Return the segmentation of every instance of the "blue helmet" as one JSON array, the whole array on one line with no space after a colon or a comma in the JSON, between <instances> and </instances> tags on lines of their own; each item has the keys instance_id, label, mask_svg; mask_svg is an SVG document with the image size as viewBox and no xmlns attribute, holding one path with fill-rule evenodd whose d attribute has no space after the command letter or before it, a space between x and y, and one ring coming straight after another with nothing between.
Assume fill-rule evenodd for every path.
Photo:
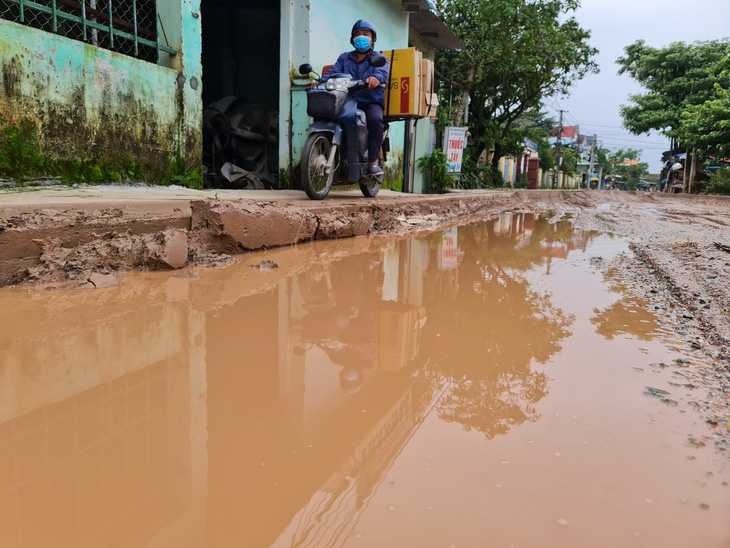
<instances>
[{"instance_id":1,"label":"blue helmet","mask_svg":"<svg viewBox=\"0 0 730 548\"><path fill-rule=\"evenodd\" d=\"M369 30L372 34L372 42L374 46L377 38L377 33L375 27L370 22L366 20L361 19L356 21L352 28L351 32L351 36L350 43L354 45L353 36L357 30L364 29Z\"/></svg>"}]
</instances>

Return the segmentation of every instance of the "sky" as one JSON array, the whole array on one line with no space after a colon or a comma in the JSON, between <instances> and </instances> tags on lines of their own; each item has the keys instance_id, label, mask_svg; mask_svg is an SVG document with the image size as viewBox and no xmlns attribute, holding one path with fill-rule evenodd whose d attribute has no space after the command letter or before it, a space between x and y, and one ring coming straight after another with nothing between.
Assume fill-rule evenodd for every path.
<instances>
[{"instance_id":1,"label":"sky","mask_svg":"<svg viewBox=\"0 0 730 548\"><path fill-rule=\"evenodd\" d=\"M600 68L600 74L587 76L574 84L568 97L560 97L546 101L547 112L558 121L559 110L563 109L563 125L579 125L582 134L598 134L599 144L608 149L631 148L642 150L641 160L649 164L649 173L658 174L661 169L661 153L669 148L669 140L656 132L639 136L630 134L623 126L619 110L622 105L630 104L629 95L643 93L642 88L627 75L617 76L618 68L614 61L624 54L624 47L642 38L650 47L663 48L673 42L689 43L730 37L730 0L582 0L582 6L574 14L581 27L592 32L590 44L599 50L596 61Z\"/></svg>"}]
</instances>

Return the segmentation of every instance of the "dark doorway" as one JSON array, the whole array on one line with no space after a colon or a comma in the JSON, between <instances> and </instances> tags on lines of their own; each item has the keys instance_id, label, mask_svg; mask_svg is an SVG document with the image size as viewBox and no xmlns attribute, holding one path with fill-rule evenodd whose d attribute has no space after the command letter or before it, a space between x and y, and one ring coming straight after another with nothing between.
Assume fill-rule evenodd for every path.
<instances>
[{"instance_id":1,"label":"dark doorway","mask_svg":"<svg viewBox=\"0 0 730 548\"><path fill-rule=\"evenodd\" d=\"M275 188L278 169L278 129L280 46L280 2L276 0L202 0L202 47L204 126L204 160L206 171L206 186L242 188Z\"/></svg>"}]
</instances>

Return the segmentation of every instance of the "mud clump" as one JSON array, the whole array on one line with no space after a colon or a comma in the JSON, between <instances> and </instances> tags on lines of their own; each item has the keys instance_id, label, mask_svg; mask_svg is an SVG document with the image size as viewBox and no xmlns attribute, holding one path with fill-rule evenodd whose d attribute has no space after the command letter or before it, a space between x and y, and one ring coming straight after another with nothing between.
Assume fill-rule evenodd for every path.
<instances>
[{"instance_id":1,"label":"mud clump","mask_svg":"<svg viewBox=\"0 0 730 548\"><path fill-rule=\"evenodd\" d=\"M105 271L125 271L137 269L160 270L181 268L188 263L188 253L187 232L177 229L169 229L159 233L135 235L128 232L120 234L107 233L101 234L94 241L67 248L59 238L51 238L37 242L41 249L41 254L37 263L27 269L27 280L31 282L46 283L69 281L88 280L98 287L89 277L94 273Z\"/></svg>"},{"instance_id":2,"label":"mud clump","mask_svg":"<svg viewBox=\"0 0 730 548\"><path fill-rule=\"evenodd\" d=\"M283 208L275 204L244 200L237 202L230 202L215 200L196 200L191 203L192 216L191 225L191 246L195 255L209 253L234 254L269 247L275 247L294 244L299 242L313 239L317 228L316 216L308 211L295 208Z\"/></svg>"}]
</instances>

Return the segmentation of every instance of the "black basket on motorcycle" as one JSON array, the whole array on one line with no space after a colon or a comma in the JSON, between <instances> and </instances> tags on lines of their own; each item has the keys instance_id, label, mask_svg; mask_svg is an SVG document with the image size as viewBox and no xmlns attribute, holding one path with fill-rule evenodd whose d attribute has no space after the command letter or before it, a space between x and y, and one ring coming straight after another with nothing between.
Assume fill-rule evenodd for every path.
<instances>
[{"instance_id":1,"label":"black basket on motorcycle","mask_svg":"<svg viewBox=\"0 0 730 548\"><path fill-rule=\"evenodd\" d=\"M312 89L307 92L307 114L313 118L336 118L338 117L347 98L348 92L344 90L330 90L332 91Z\"/></svg>"}]
</instances>

